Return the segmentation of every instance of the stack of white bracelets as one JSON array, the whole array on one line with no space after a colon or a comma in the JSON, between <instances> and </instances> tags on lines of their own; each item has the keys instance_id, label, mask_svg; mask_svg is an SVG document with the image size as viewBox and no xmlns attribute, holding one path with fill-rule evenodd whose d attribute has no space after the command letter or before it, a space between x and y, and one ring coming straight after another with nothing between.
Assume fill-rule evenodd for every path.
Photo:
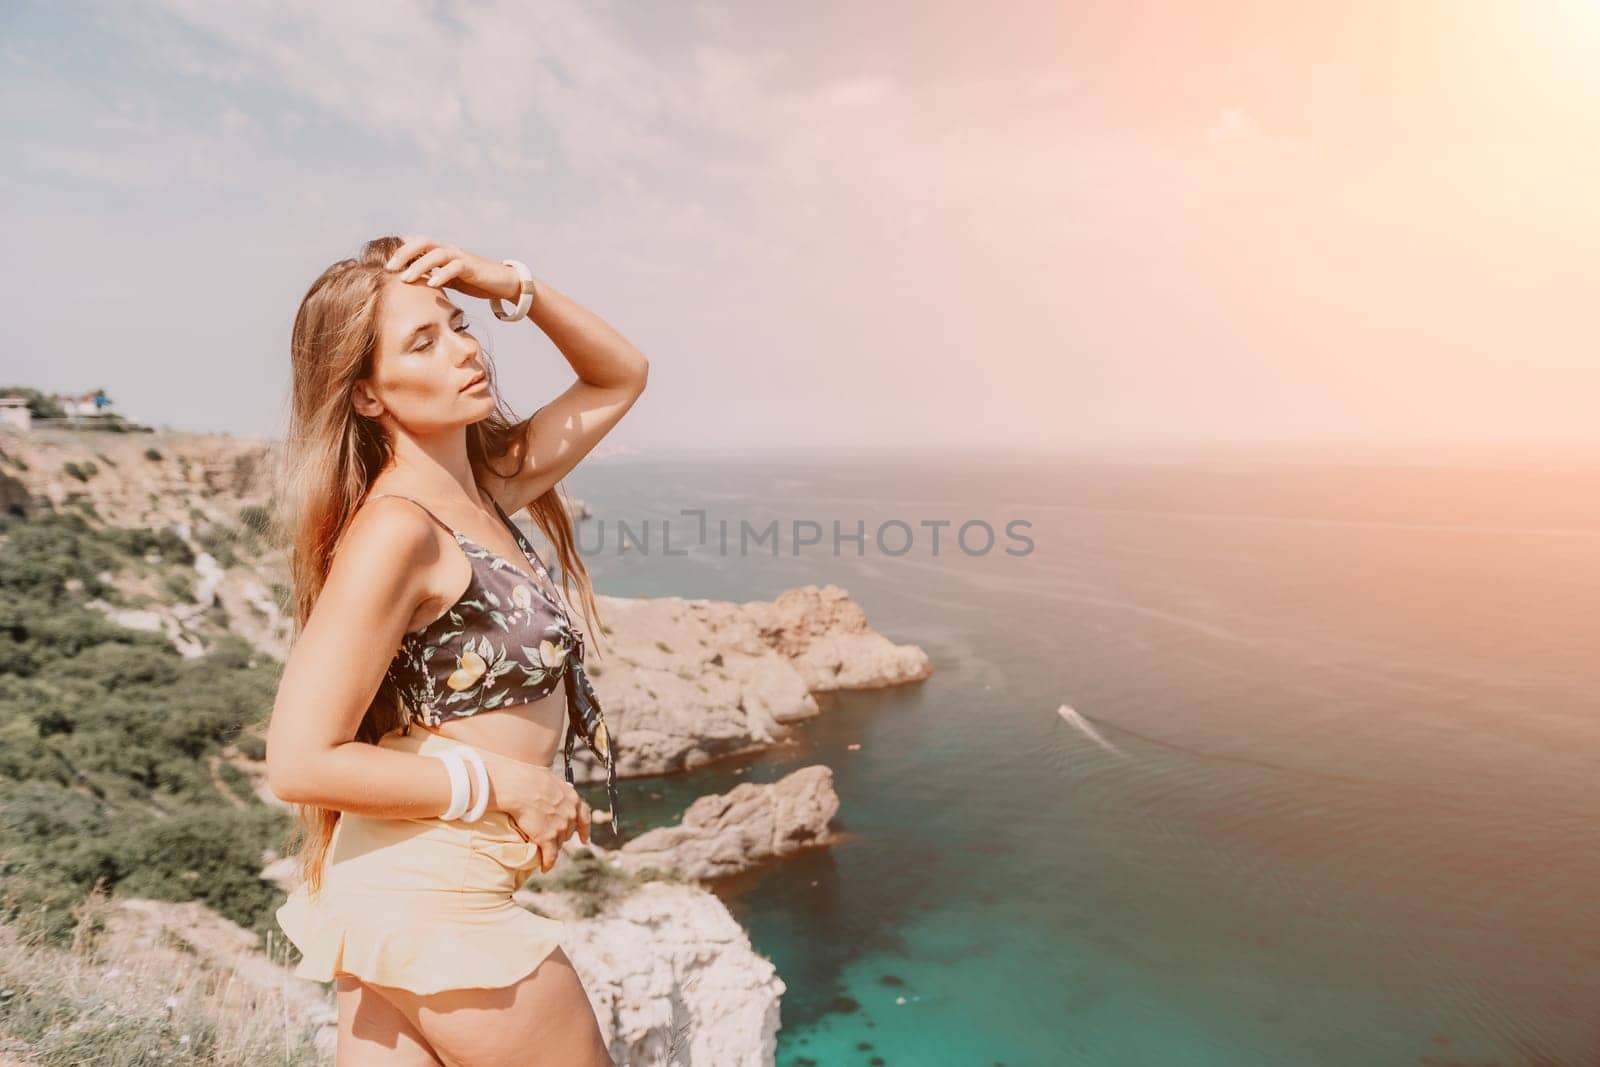
<instances>
[{"instance_id":1,"label":"stack of white bracelets","mask_svg":"<svg viewBox=\"0 0 1600 1067\"><path fill-rule=\"evenodd\" d=\"M461 820L465 822L475 822L483 817L486 812L489 798L489 783L486 767L481 755L471 745L457 744L442 752L422 753L444 762L449 774L451 786L451 799L447 809L438 817L446 821ZM476 798L474 796L467 769L469 762L472 769L471 779L476 785Z\"/></svg>"}]
</instances>

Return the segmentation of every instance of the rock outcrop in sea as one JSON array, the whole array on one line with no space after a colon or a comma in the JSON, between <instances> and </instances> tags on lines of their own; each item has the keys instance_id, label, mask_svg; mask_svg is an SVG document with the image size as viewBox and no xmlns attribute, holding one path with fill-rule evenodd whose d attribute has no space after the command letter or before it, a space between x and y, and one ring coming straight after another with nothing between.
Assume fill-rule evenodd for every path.
<instances>
[{"instance_id":1,"label":"rock outcrop in sea","mask_svg":"<svg viewBox=\"0 0 1600 1067\"><path fill-rule=\"evenodd\" d=\"M848 689L872 689L920 681L932 672L927 655L914 645L896 644L870 628L861 607L840 587L807 585L785 591L774 600L735 603L673 597L639 598L597 597L611 650L591 657L589 672L617 740L619 778L687 771L728 756L762 750L787 738L788 725L820 714L815 694ZM602 777L598 762L586 753L573 761L578 781L596 781Z\"/></svg>"},{"instance_id":2,"label":"rock outcrop in sea","mask_svg":"<svg viewBox=\"0 0 1600 1067\"><path fill-rule=\"evenodd\" d=\"M678 826L655 828L627 841L615 850L601 850L601 854L629 871L664 870L688 879L707 880L740 874L767 862L785 859L807 849L830 845L837 838L829 823L840 808L831 769L823 764L799 768L772 784L742 783L725 793L698 797L689 807Z\"/></svg>"}]
</instances>

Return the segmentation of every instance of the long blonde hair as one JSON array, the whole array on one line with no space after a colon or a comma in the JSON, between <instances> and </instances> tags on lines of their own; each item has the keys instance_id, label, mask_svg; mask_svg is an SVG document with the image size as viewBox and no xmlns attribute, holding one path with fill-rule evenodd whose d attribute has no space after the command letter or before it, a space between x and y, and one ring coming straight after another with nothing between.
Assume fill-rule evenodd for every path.
<instances>
[{"instance_id":1,"label":"long blonde hair","mask_svg":"<svg viewBox=\"0 0 1600 1067\"><path fill-rule=\"evenodd\" d=\"M334 553L374 478L393 459L392 439L379 423L357 412L351 401L354 382L373 373L387 272L384 265L403 239L388 235L367 242L355 258L340 260L326 269L309 288L296 314L291 340L292 394L289 430L279 464L276 526L289 558L295 640L300 635L325 582ZM556 486L528 506L531 516L553 545L569 601L575 577L594 646L603 629L588 572L577 550L571 516ZM485 471L503 476L492 464L509 455L524 438L528 420L516 420L500 398L489 353L483 355L497 408L484 419L465 428L468 457L476 479ZM322 866L341 812L312 805L295 804L297 823L288 846L298 859L301 877L313 895L320 891ZM374 694L354 738L370 744L404 724L405 709L387 676Z\"/></svg>"}]
</instances>

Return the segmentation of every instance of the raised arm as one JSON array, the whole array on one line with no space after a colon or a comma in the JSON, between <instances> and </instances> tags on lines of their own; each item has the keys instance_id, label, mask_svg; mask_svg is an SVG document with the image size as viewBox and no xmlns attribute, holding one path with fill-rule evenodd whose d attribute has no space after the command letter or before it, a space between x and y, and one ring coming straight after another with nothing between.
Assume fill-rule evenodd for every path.
<instances>
[{"instance_id":1,"label":"raised arm","mask_svg":"<svg viewBox=\"0 0 1600 1067\"><path fill-rule=\"evenodd\" d=\"M447 770L437 759L354 741L355 733L411 618L426 594L421 577L438 552L432 532L400 502L372 501L358 512L334 557L327 580L285 664L268 729L266 761L269 787L281 800L382 817L417 818L438 815L450 802L450 778Z\"/></svg>"},{"instance_id":2,"label":"raised arm","mask_svg":"<svg viewBox=\"0 0 1600 1067\"><path fill-rule=\"evenodd\" d=\"M523 437L509 448L517 469L509 478L495 480L493 495L505 510L521 510L556 484L615 426L646 388L649 362L637 348L599 316L536 277L529 317L550 339L570 364L579 380L534 413ZM407 235L386 265L408 283L427 277L426 285L451 288L484 299L497 297L515 304L521 299L521 280L514 268L425 235Z\"/></svg>"},{"instance_id":3,"label":"raised arm","mask_svg":"<svg viewBox=\"0 0 1600 1067\"><path fill-rule=\"evenodd\" d=\"M566 357L578 380L534 413L513 453L517 458L516 472L498 486L497 498L508 511L520 510L557 483L614 428L646 388L649 364L645 356L601 317L537 278L529 316Z\"/></svg>"}]
</instances>

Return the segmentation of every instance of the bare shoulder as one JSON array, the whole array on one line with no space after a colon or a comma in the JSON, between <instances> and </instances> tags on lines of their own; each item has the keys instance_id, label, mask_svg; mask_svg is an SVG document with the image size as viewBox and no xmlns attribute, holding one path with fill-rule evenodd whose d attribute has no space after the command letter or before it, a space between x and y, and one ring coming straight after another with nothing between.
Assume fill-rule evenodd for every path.
<instances>
[{"instance_id":1,"label":"bare shoulder","mask_svg":"<svg viewBox=\"0 0 1600 1067\"><path fill-rule=\"evenodd\" d=\"M368 500L359 507L349 522L338 551L346 551L348 546L357 546L363 549L401 551L410 557L425 552L428 547L436 544L437 523L416 504L397 496L383 496Z\"/></svg>"},{"instance_id":2,"label":"bare shoulder","mask_svg":"<svg viewBox=\"0 0 1600 1067\"><path fill-rule=\"evenodd\" d=\"M439 558L437 524L414 503L394 497L370 499L358 509L346 527L331 561L329 579L341 571L369 586L375 586L387 595L408 594L416 598L424 596L425 566Z\"/></svg>"}]
</instances>

